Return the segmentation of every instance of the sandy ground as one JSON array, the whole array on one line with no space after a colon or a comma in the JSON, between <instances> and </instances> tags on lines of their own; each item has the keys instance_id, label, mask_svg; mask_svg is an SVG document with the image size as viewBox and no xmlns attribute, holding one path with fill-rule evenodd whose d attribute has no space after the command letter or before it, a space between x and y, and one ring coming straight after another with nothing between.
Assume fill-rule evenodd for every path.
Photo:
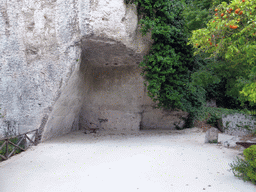
<instances>
[{"instance_id":1,"label":"sandy ground","mask_svg":"<svg viewBox=\"0 0 256 192\"><path fill-rule=\"evenodd\" d=\"M200 129L195 128L182 131L153 131L145 130L138 133L128 134L105 132L94 134L85 134L81 131L76 132L41 143L37 146L32 146L26 151L12 157L6 161L0 162L0 192L7 192L100 192L104 191L119 192L147 192L151 191L164 192L196 192L200 191L229 192L256 192L256 186L249 182L245 182L239 178L235 177L228 164L234 162L241 150L225 148L216 144L204 144L205 133Z\"/></svg>"}]
</instances>

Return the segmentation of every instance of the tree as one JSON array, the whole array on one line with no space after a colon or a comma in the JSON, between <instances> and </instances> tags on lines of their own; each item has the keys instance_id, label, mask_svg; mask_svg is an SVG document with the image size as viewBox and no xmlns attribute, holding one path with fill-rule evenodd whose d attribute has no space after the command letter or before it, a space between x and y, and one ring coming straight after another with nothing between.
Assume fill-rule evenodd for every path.
<instances>
[{"instance_id":1,"label":"tree","mask_svg":"<svg viewBox=\"0 0 256 192\"><path fill-rule=\"evenodd\" d=\"M206 91L206 100L216 99L217 105L220 107L232 109L243 109L240 105L241 103L236 97L226 93L229 93L230 83L233 80L230 74L225 75L221 75L224 70L220 69L217 70L211 66L220 66L220 64L225 65L226 61L221 58L222 57L211 58L209 53L202 52L194 56L194 69L192 73L192 78L193 84L201 85ZM218 0L212 1L204 0L200 1L198 0L194 1L191 0L185 3L188 3L183 12L183 15L186 21L186 25L189 30L189 37L193 36L192 35L192 31L207 27L207 23L212 19L212 15L215 14L215 7L223 1L228 2L229 4L230 0Z\"/></svg>"},{"instance_id":2,"label":"tree","mask_svg":"<svg viewBox=\"0 0 256 192\"><path fill-rule=\"evenodd\" d=\"M253 87L255 87L255 83L251 82L248 86L242 79L248 79L252 69L255 65L255 34L253 30L255 26L255 10L256 4L255 0L249 1L241 1L235 0L229 5L225 2L223 2L215 8L215 16L208 23L206 28L193 31L193 34L188 44L192 43L197 50L194 54L208 53L212 54L207 59L214 58L215 62L218 57L224 62L209 66L208 67L212 69L217 73L219 77L225 77L229 80L227 94L234 97L238 97L238 100L242 101L242 106L247 99L252 106L256 98L253 92Z\"/></svg>"},{"instance_id":3,"label":"tree","mask_svg":"<svg viewBox=\"0 0 256 192\"><path fill-rule=\"evenodd\" d=\"M213 1L205 0L190 0L186 2L186 7L183 12L183 15L186 22L187 28L188 26L189 31L191 31L207 27L207 25L208 21L212 18L212 14L214 10L214 7L224 1L225 2L229 3L231 0L217 0Z\"/></svg>"}]
</instances>

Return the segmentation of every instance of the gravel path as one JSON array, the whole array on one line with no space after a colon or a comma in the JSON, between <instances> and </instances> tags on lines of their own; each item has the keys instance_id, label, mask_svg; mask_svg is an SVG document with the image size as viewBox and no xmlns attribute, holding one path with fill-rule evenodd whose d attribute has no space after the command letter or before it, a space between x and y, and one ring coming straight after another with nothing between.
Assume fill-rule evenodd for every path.
<instances>
[{"instance_id":1,"label":"gravel path","mask_svg":"<svg viewBox=\"0 0 256 192\"><path fill-rule=\"evenodd\" d=\"M127 134L108 132L102 132L95 134L85 134L81 131L76 132L41 143L37 146L32 146L26 151L12 157L8 160L0 163L0 192L88 192L100 192L104 191L119 192L147 192L151 191L164 192L196 192L200 191L229 192L256 192L256 186L249 182L245 182L234 176L228 164L233 162L241 151L233 149L224 148L215 144L204 144L205 133L200 129L194 128L181 131L156 131L146 130L131 134Z\"/></svg>"}]
</instances>

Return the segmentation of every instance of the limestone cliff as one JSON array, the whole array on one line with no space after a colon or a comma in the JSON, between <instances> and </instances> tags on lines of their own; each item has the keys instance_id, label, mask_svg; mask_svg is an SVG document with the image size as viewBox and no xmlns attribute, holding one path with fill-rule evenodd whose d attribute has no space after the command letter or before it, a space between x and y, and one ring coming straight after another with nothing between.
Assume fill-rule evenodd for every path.
<instances>
[{"instance_id":1,"label":"limestone cliff","mask_svg":"<svg viewBox=\"0 0 256 192\"><path fill-rule=\"evenodd\" d=\"M0 133L3 137L4 130L13 130L13 134L21 134L32 130L39 129L41 141L71 132L71 131L93 126L98 126L103 129L122 130L138 130L142 128L153 128L174 129L174 122L182 126L185 123L178 118L188 115L183 112L178 112L157 110L152 108L153 102L147 95L147 91L143 83L144 79L140 74L142 70L137 66L148 52L153 42L150 33L143 37L139 31L137 13L135 5L126 5L123 0L44 0L36 1L32 0L22 1L1 1L0 18L0 112L5 117L0 119Z\"/></svg>"}]
</instances>

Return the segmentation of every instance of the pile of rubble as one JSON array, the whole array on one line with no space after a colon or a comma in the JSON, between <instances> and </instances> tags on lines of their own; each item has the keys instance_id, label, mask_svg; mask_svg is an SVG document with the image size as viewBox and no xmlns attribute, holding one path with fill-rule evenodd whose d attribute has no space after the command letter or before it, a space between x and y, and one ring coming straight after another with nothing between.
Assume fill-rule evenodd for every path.
<instances>
[{"instance_id":1,"label":"pile of rubble","mask_svg":"<svg viewBox=\"0 0 256 192\"><path fill-rule=\"evenodd\" d=\"M225 147L230 148L240 148L241 145L244 149L247 148L252 145L256 145L256 136L250 135L240 136L236 136L230 135L223 133L216 128L212 127L206 131L205 138L205 143L209 143L217 141L218 143L219 144Z\"/></svg>"}]
</instances>

